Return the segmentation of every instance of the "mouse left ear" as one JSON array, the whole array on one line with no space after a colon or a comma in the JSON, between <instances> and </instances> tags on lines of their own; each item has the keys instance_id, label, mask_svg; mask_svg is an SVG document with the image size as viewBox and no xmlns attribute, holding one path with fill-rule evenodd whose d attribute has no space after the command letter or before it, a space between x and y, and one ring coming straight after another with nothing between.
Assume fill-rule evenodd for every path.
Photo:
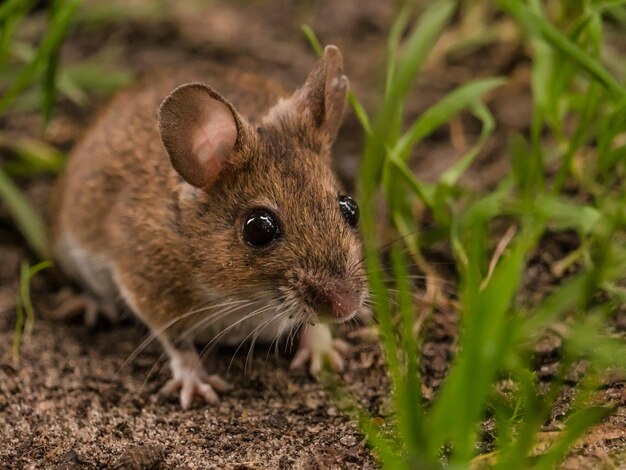
<instances>
[{"instance_id":1,"label":"mouse left ear","mask_svg":"<svg viewBox=\"0 0 626 470\"><path fill-rule=\"evenodd\" d=\"M161 139L169 155L172 166L188 183L200 188L206 188L215 182L224 169L234 164L239 150L242 148L243 132L242 120L231 104L211 88L201 83L190 83L176 88L162 103L159 110L159 122Z\"/></svg>"},{"instance_id":2,"label":"mouse left ear","mask_svg":"<svg viewBox=\"0 0 626 470\"><path fill-rule=\"evenodd\" d=\"M295 106L301 110L310 113L316 127L327 135L331 142L335 139L340 126L344 111L349 84L348 78L343 73L343 61L341 52L335 45L327 45L324 50L323 56L317 61L302 87L295 92L293 97Z\"/></svg>"}]
</instances>

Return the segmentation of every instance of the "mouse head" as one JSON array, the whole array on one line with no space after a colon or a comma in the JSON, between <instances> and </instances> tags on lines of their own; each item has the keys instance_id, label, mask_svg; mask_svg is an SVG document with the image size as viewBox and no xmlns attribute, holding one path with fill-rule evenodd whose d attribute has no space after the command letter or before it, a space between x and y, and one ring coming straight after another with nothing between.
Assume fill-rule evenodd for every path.
<instances>
[{"instance_id":1,"label":"mouse head","mask_svg":"<svg viewBox=\"0 0 626 470\"><path fill-rule=\"evenodd\" d=\"M367 292L360 239L357 232L358 208L355 202L343 192L331 169L331 148L342 119L349 83L343 72L341 52L334 46L328 46L303 85L289 98L281 99L258 123L252 123L238 113L229 102L208 86L200 84L188 84L178 88L162 103L159 116L161 136L173 167L182 178L177 226L187 242L188 255L194 260L194 275L205 285L225 294L257 295L277 301L281 312L308 322L317 317L342 321L365 312L364 302Z\"/></svg>"}]
</instances>

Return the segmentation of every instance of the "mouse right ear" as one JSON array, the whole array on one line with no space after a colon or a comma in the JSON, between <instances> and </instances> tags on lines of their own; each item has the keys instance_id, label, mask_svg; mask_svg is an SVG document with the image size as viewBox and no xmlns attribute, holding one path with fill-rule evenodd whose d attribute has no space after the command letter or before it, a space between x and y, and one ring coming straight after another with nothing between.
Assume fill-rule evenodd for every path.
<instances>
[{"instance_id":1,"label":"mouse right ear","mask_svg":"<svg viewBox=\"0 0 626 470\"><path fill-rule=\"evenodd\" d=\"M191 83L176 88L162 103L159 110L159 122L161 139L169 155L172 166L184 180L196 187L205 188L215 182L224 168L229 165L236 156L237 150L241 148L242 123L232 105L211 88L201 83Z\"/></svg>"},{"instance_id":2,"label":"mouse right ear","mask_svg":"<svg viewBox=\"0 0 626 470\"><path fill-rule=\"evenodd\" d=\"M309 74L303 86L294 93L293 100L295 107L301 111L308 112L317 128L328 136L331 142L335 139L341 123L346 102L346 98L349 87L349 81L343 72L343 60L341 52L336 46L329 45L324 48L323 56L318 60Z\"/></svg>"}]
</instances>

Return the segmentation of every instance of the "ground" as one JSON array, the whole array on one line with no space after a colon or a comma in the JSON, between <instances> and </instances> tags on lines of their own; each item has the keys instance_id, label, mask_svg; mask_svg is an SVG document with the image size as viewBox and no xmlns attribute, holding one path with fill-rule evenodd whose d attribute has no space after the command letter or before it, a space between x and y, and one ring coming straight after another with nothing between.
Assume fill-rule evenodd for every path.
<instances>
[{"instance_id":1,"label":"ground","mask_svg":"<svg viewBox=\"0 0 626 470\"><path fill-rule=\"evenodd\" d=\"M229 349L218 350L205 361L208 368L228 378L235 386L214 408L197 402L190 410L182 411L176 401L153 397L170 375L160 348L154 342L128 363L124 363L147 336L147 330L128 316L115 326L102 321L90 330L80 322L48 321L42 313L62 286L45 273L33 281L33 298L38 316L31 336L25 338L18 363L13 360L10 346L15 325L14 303L20 263L29 253L4 208L0 205L0 343L6 346L0 348L0 466L4 468L211 468L376 468L376 462L355 424L341 412L331 392L304 373L289 371L289 352L276 353L259 348L246 368L246 354ZM166 19L118 19L109 23L89 21L71 33L61 56L71 64L108 49L117 51L113 60L118 66L139 72L192 60L213 60L270 75L292 89L301 82L315 58L299 29L299 23L308 22L324 43L336 43L344 53L345 69L357 94L371 110L380 97L383 76L384 38L394 14L391 1L293 2L285 0L258 2L226 2L203 6L171 1ZM497 131L463 180L466 187L489 190L508 169L507 138L514 131L525 131L530 120L531 101L526 53L508 31L510 24L501 23L502 41L443 54L436 50L407 106L408 116L414 116L454 86L475 77L505 74L512 79L487 99L499 125ZM340 380L374 416L385 417L389 415L389 393L379 345L369 329L339 331L353 347ZM615 414L589 434L563 465L567 468L612 468L626 464L618 456L626 447L626 406L622 379L618 376L602 390L605 398L619 405ZM67 151L91 121L104 98L94 96L82 107L62 100L48 129L43 133L39 113L16 111L0 119L2 134L14 137L37 137ZM452 305L436 309L426 320L427 338L421 353L425 396L432 397L444 376L456 345L458 316ZM420 178L431 180L458 157L479 131L475 121L463 116L422 144L413 165ZM577 244L575 236L547 234L530 265L523 294L531 303L560 282L550 267ZM356 117L348 115L336 146L336 169L350 188L357 168L362 136ZM541 379L549 381L558 363L558 337L548 337L537 348L537 363ZM45 177L19 183L38 207L43 210L52 179ZM454 273L444 270L450 256L445 248L435 248L426 256L441 263L439 275L454 292ZM560 418L570 398L566 393L545 428L546 436L560 428ZM619 335L626 329L626 312L613 325ZM453 29L444 35L444 43L459 33Z\"/></svg>"}]
</instances>

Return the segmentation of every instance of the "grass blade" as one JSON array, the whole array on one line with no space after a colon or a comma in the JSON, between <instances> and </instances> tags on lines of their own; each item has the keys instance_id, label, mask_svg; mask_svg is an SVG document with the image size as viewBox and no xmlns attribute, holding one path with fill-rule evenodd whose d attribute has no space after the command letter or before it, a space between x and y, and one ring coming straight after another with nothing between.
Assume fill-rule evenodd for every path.
<instances>
[{"instance_id":1,"label":"grass blade","mask_svg":"<svg viewBox=\"0 0 626 470\"><path fill-rule=\"evenodd\" d=\"M31 299L30 290L30 281L37 273L52 266L51 261L44 261L30 267L26 261L22 261L20 269L20 285L16 305L16 323L12 346L13 361L16 362L19 360L21 341L23 334L30 336L34 323L34 312Z\"/></svg>"},{"instance_id":2,"label":"grass blade","mask_svg":"<svg viewBox=\"0 0 626 470\"><path fill-rule=\"evenodd\" d=\"M310 26L306 24L302 24L300 28L305 35L318 58L323 55L323 48L320 42L314 32Z\"/></svg>"},{"instance_id":3,"label":"grass blade","mask_svg":"<svg viewBox=\"0 0 626 470\"><path fill-rule=\"evenodd\" d=\"M393 95L392 102L400 101L404 99L430 52L435 42L450 19L456 8L456 3L448 0L441 0L431 4L420 16L416 26L404 45L404 54L398 64L394 74L392 91Z\"/></svg>"},{"instance_id":4,"label":"grass blade","mask_svg":"<svg viewBox=\"0 0 626 470\"><path fill-rule=\"evenodd\" d=\"M398 142L392 152L395 155L402 160L406 160L410 154L411 149L420 141L450 120L450 118L457 114L464 109L470 106L483 95L504 83L503 78L490 78L471 82L461 85L425 111L411 126Z\"/></svg>"},{"instance_id":5,"label":"grass blade","mask_svg":"<svg viewBox=\"0 0 626 470\"><path fill-rule=\"evenodd\" d=\"M39 258L44 258L47 246L45 226L41 217L35 210L23 194L4 171L1 167L0 170L0 197L7 206L21 232L31 248Z\"/></svg>"},{"instance_id":6,"label":"grass blade","mask_svg":"<svg viewBox=\"0 0 626 470\"><path fill-rule=\"evenodd\" d=\"M47 32L37 50L34 58L22 71L15 81L0 100L0 114L4 112L24 89L34 81L37 76L41 73L42 69L50 58L60 46L73 17L77 10L81 2L80 0L69 0L60 7L52 19Z\"/></svg>"},{"instance_id":7,"label":"grass blade","mask_svg":"<svg viewBox=\"0 0 626 470\"><path fill-rule=\"evenodd\" d=\"M626 95L626 91L606 70L599 62L575 44L542 17L534 13L519 0L499 0L498 2L505 11L506 11L525 27L534 35L540 37L576 63L596 80L603 85L608 92L616 99L623 99Z\"/></svg>"},{"instance_id":8,"label":"grass blade","mask_svg":"<svg viewBox=\"0 0 626 470\"><path fill-rule=\"evenodd\" d=\"M34 0L5 0L5 2L0 5L0 24L5 22L15 15L23 13L31 9L33 4L35 3Z\"/></svg>"},{"instance_id":9,"label":"grass blade","mask_svg":"<svg viewBox=\"0 0 626 470\"><path fill-rule=\"evenodd\" d=\"M493 132L495 125L494 119L488 108L484 104L477 102L472 107L472 113L482 122L482 128L478 140L474 146L451 167L444 172L439 179L439 183L449 186L454 186L467 169L471 164L482 149L488 138Z\"/></svg>"}]
</instances>

